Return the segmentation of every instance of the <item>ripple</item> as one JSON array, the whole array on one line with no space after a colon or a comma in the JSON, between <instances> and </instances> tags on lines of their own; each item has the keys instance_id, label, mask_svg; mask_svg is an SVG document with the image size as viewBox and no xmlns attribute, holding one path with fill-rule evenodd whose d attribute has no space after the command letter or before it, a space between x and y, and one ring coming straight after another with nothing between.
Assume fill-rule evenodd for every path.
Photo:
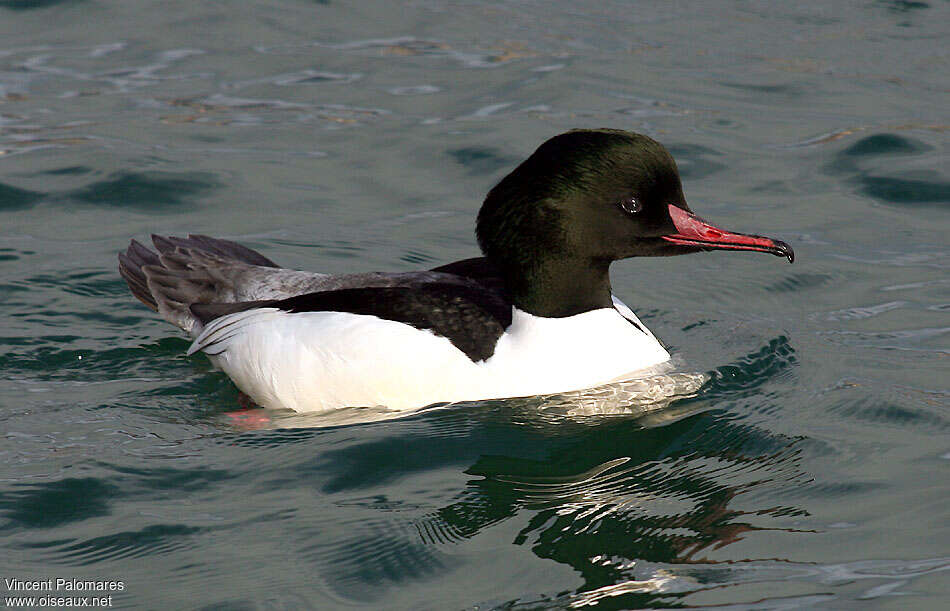
<instances>
[{"instance_id":1,"label":"ripple","mask_svg":"<svg viewBox=\"0 0 950 611\"><path fill-rule=\"evenodd\" d=\"M428 95L440 92L441 88L437 86L429 85L417 85L415 86L404 86L391 88L386 90L393 95L402 96Z\"/></svg>"},{"instance_id":2,"label":"ripple","mask_svg":"<svg viewBox=\"0 0 950 611\"><path fill-rule=\"evenodd\" d=\"M104 92L94 87L108 87L110 92L130 93L162 82L209 78L209 73L171 74L158 74L163 70L170 68L173 64L193 55L204 54L202 49L177 49L165 50L155 53L155 62L136 66L114 66L103 71L74 69L76 57L100 58L127 49L126 43L114 42L89 45L46 45L9 50L6 54L30 53L18 66L25 72L29 81L35 81L37 75L44 78L54 77L62 84L79 83L83 90L60 90L59 99L67 99L95 95L99 95ZM114 61L122 61L113 57Z\"/></svg>"},{"instance_id":3,"label":"ripple","mask_svg":"<svg viewBox=\"0 0 950 611\"><path fill-rule=\"evenodd\" d=\"M219 442L238 447L259 447L263 448L284 446L290 444L309 442L318 436L318 432L310 430L297 430L282 428L271 432L253 433L219 438Z\"/></svg>"},{"instance_id":4,"label":"ripple","mask_svg":"<svg viewBox=\"0 0 950 611\"><path fill-rule=\"evenodd\" d=\"M845 175L847 181L856 186L858 192L867 197L889 204L914 207L941 206L950 200L950 181L944 180L938 172L932 170L914 171L901 176L881 174L881 170L872 170L865 167L875 161L918 157L934 149L928 144L905 136L884 133L866 136L835 155L835 159L825 167L825 172L831 175Z\"/></svg>"},{"instance_id":5,"label":"ripple","mask_svg":"<svg viewBox=\"0 0 950 611\"><path fill-rule=\"evenodd\" d=\"M874 400L866 401L849 401L843 405L832 406L833 410L845 415L851 415L867 421L894 425L901 429L910 426L920 426L930 428L934 430L945 430L950 428L950 422L945 418L893 404L884 404Z\"/></svg>"},{"instance_id":6,"label":"ripple","mask_svg":"<svg viewBox=\"0 0 950 611\"><path fill-rule=\"evenodd\" d=\"M275 99L263 99L241 98L219 94L214 94L204 98L195 99L181 98L172 100L171 105L194 108L203 112L217 111L238 109L243 110L253 109L274 110L298 110L307 109L306 105Z\"/></svg>"},{"instance_id":7,"label":"ripple","mask_svg":"<svg viewBox=\"0 0 950 611\"><path fill-rule=\"evenodd\" d=\"M887 6L889 12L900 14L905 14L914 11L926 9L930 8L930 4L926 2L911 0L882 0L881 3Z\"/></svg>"},{"instance_id":8,"label":"ripple","mask_svg":"<svg viewBox=\"0 0 950 611\"><path fill-rule=\"evenodd\" d=\"M188 344L184 339L166 338L153 344L132 348L91 349L89 337L72 335L45 335L30 338L0 337L0 344L8 348L0 354L0 367L12 375L23 375L32 380L45 381L66 381L80 385L121 380L141 376L142 381L149 379L175 379L183 386L167 392L185 393L207 388L217 378L202 375L190 383L185 379L189 373L194 374L194 366L183 356ZM160 391L147 391L142 389L142 397ZM129 324L120 320L116 323L123 328ZM91 319L102 321L101 317L91 315ZM138 323L142 319L132 319L132 323Z\"/></svg>"},{"instance_id":9,"label":"ripple","mask_svg":"<svg viewBox=\"0 0 950 611\"><path fill-rule=\"evenodd\" d=\"M446 151L456 162L466 168L471 175L480 175L493 174L501 169L509 167L517 163L515 159L502 153L497 149L489 147L464 147Z\"/></svg>"},{"instance_id":10,"label":"ripple","mask_svg":"<svg viewBox=\"0 0 950 611\"><path fill-rule=\"evenodd\" d=\"M315 42L254 47L257 52L269 54L303 54L313 47L330 49L346 53L369 54L380 56L397 58L421 56L451 59L469 68L490 68L502 65L518 59L538 56L537 52L531 50L516 42L506 42L489 51L464 51L456 49L446 42L409 36L357 40L345 42Z\"/></svg>"},{"instance_id":11,"label":"ripple","mask_svg":"<svg viewBox=\"0 0 950 611\"><path fill-rule=\"evenodd\" d=\"M838 310L826 313L822 317L828 321L836 321L857 320L871 318L887 312L902 308L910 304L905 301L893 301L874 305Z\"/></svg>"},{"instance_id":12,"label":"ripple","mask_svg":"<svg viewBox=\"0 0 950 611\"><path fill-rule=\"evenodd\" d=\"M950 285L950 279L940 279L936 280L932 280L902 284L884 286L879 289L882 291L892 291L901 290L918 289L926 287Z\"/></svg>"},{"instance_id":13,"label":"ripple","mask_svg":"<svg viewBox=\"0 0 950 611\"><path fill-rule=\"evenodd\" d=\"M950 354L950 349L941 345L927 346L921 345L928 341L943 336L950 332L950 327L925 328L874 332L867 332L836 330L832 331L822 331L818 334L831 342L850 346L871 348L885 350L894 350Z\"/></svg>"},{"instance_id":14,"label":"ripple","mask_svg":"<svg viewBox=\"0 0 950 611\"><path fill-rule=\"evenodd\" d=\"M698 180L722 171L727 167L724 163L709 159L709 157L721 157L722 153L713 149L699 145L690 144L669 145L669 150L676 160L681 176L684 180Z\"/></svg>"},{"instance_id":15,"label":"ripple","mask_svg":"<svg viewBox=\"0 0 950 611\"><path fill-rule=\"evenodd\" d=\"M68 166L44 171L36 172L35 175L69 176L76 175L86 175L94 172L94 169L90 167L81 165L76 165L72 166Z\"/></svg>"},{"instance_id":16,"label":"ripple","mask_svg":"<svg viewBox=\"0 0 950 611\"><path fill-rule=\"evenodd\" d=\"M169 489L184 492L192 492L210 489L214 485L238 476L238 474L228 470L203 467L180 469L165 467L154 467L147 468L117 465L106 465L116 474L115 479L127 484L126 495L164 496Z\"/></svg>"},{"instance_id":17,"label":"ripple","mask_svg":"<svg viewBox=\"0 0 950 611\"><path fill-rule=\"evenodd\" d=\"M822 273L809 273L795 273L785 274L783 278L773 283L767 287L768 291L784 293L789 292L793 292L825 286L833 280L833 275Z\"/></svg>"},{"instance_id":18,"label":"ripple","mask_svg":"<svg viewBox=\"0 0 950 611\"><path fill-rule=\"evenodd\" d=\"M0 211L9 211L30 208L45 197L44 193L24 189L0 183Z\"/></svg>"},{"instance_id":19,"label":"ripple","mask_svg":"<svg viewBox=\"0 0 950 611\"><path fill-rule=\"evenodd\" d=\"M710 384L704 389L706 394L716 397L746 397L771 380L787 375L798 363L796 352L786 336L777 336L761 349L742 358L732 364L719 367L712 373Z\"/></svg>"},{"instance_id":20,"label":"ripple","mask_svg":"<svg viewBox=\"0 0 950 611\"><path fill-rule=\"evenodd\" d=\"M408 263L415 265L424 265L432 263L437 260L432 254L416 249L410 249L399 256L399 260Z\"/></svg>"},{"instance_id":21,"label":"ripple","mask_svg":"<svg viewBox=\"0 0 950 611\"><path fill-rule=\"evenodd\" d=\"M359 124L377 120L383 117L391 114L391 111L380 108L357 107L340 104L323 104L315 108L316 115L321 119L335 123L347 125L352 124Z\"/></svg>"},{"instance_id":22,"label":"ripple","mask_svg":"<svg viewBox=\"0 0 950 611\"><path fill-rule=\"evenodd\" d=\"M836 254L830 255L836 259L872 265L884 265L900 267L926 267L942 269L946 267L945 262L950 251L928 249L922 252L915 252L909 249L902 252L884 252L873 258ZM939 280L927 284L938 284L944 281ZM906 288L907 285L900 285L900 288Z\"/></svg>"},{"instance_id":23,"label":"ripple","mask_svg":"<svg viewBox=\"0 0 950 611\"><path fill-rule=\"evenodd\" d=\"M858 598L864 600L890 595L914 579L950 571L950 558L934 558L918 560L868 560L845 563L809 563L781 560L743 561L727 565L701 562L684 566L640 561L632 563L616 558L600 556L597 560L606 567L614 568L618 574L617 583L590 590L533 600L512 601L502 606L507 609L532 609L540 605L546 608L581 608L609 604L609 608L638 608L681 604L684 594L751 584L809 583L824 587L871 580L885 580L888 582L867 588ZM810 594L798 596L767 597L744 603L716 605L703 608L730 609L792 609L809 608L839 599L835 594Z\"/></svg>"},{"instance_id":24,"label":"ripple","mask_svg":"<svg viewBox=\"0 0 950 611\"><path fill-rule=\"evenodd\" d=\"M133 531L125 531L77 542L60 542L27 544L22 547L46 550L45 554L49 561L60 564L84 566L95 563L172 554L196 545L194 536L206 529L173 524L157 524Z\"/></svg>"},{"instance_id":25,"label":"ripple","mask_svg":"<svg viewBox=\"0 0 950 611\"><path fill-rule=\"evenodd\" d=\"M296 72L281 74L263 78L240 81L224 86L232 88L242 88L253 85L270 84L281 86L290 86L304 84L318 84L331 83L348 84L358 80L364 76L360 73L339 73L307 69Z\"/></svg>"},{"instance_id":26,"label":"ripple","mask_svg":"<svg viewBox=\"0 0 950 611\"><path fill-rule=\"evenodd\" d=\"M27 256L34 253L23 251L12 248L0 248L0 262L15 261L19 260L23 256ZM10 293L17 291L24 291L28 290L24 287L13 284L9 285L0 285L0 289L4 289L0 293L0 303L7 301Z\"/></svg>"},{"instance_id":27,"label":"ripple","mask_svg":"<svg viewBox=\"0 0 950 611\"><path fill-rule=\"evenodd\" d=\"M950 202L950 181L940 180L935 172L928 172L929 180L912 179L861 174L857 179L861 192L869 197L890 203L908 205L918 205L931 204L938 205Z\"/></svg>"},{"instance_id":28,"label":"ripple","mask_svg":"<svg viewBox=\"0 0 950 611\"><path fill-rule=\"evenodd\" d=\"M0 429L4 430L0 522L7 527L0 573L63 571L129 579L129 605L147 608L460 608L490 597L480 608L835 607L937 605L949 560L940 556L940 467L948 466L946 392L942 390L947 303L940 211L947 208L940 26L947 7L935 2L877 1L830 13L814 7L703 9L658 3L656 11L611 4L427 2L389 8L387 23L355 3L301 1L251 13L195 3L138 5L116 12L79 0L0 1L0 13L11 25L0 50L0 200L9 250L1 250ZM685 180L727 202L771 195L815 256L787 270L739 262L722 292L696 289L716 265L712 258L630 262L629 288L655 309L646 315L703 364L572 395L436 406L410 414L356 408L318 416L260 410L241 412L270 419L267 429L243 430L230 419L240 400L232 384L203 361L182 358L187 342L130 298L113 270L115 241L157 222L184 226L217 222L222 233L304 236L290 250L336 271L387 261L416 266L471 247L430 235L429 221L457 237L469 234L469 195L518 161L511 152L565 128L612 124L669 139ZM61 226L70 233L36 246L32 236ZM767 147L819 134L796 149ZM138 183L152 203L134 207ZM878 350L879 345L919 350L909 354ZM102 19L69 19L87 8ZM387 239L360 240L367 227ZM840 328L863 335L817 335Z\"/></svg>"},{"instance_id":29,"label":"ripple","mask_svg":"<svg viewBox=\"0 0 950 611\"><path fill-rule=\"evenodd\" d=\"M731 88L747 91L755 94L776 95L792 99L800 98L804 96L804 91L798 85L790 84L761 84L730 82L722 81L720 85Z\"/></svg>"},{"instance_id":30,"label":"ripple","mask_svg":"<svg viewBox=\"0 0 950 611\"><path fill-rule=\"evenodd\" d=\"M914 139L895 134L875 134L859 140L838 154L847 157L864 157L868 156L916 154L931 150L932 147Z\"/></svg>"},{"instance_id":31,"label":"ripple","mask_svg":"<svg viewBox=\"0 0 950 611\"><path fill-rule=\"evenodd\" d=\"M189 172L181 173L150 171L145 172L121 171L112 174L104 180L95 182L86 187L66 193L67 197L90 204L112 207L135 208L154 212L177 208L189 203L221 185L213 174L201 172Z\"/></svg>"},{"instance_id":32,"label":"ripple","mask_svg":"<svg viewBox=\"0 0 950 611\"><path fill-rule=\"evenodd\" d=\"M617 566L643 566L655 562L694 563L703 550L720 548L760 530L796 531L761 525L762 517L805 516L808 512L796 506L773 506L746 512L733 507L737 496L800 485L810 477L802 471L796 442L761 429L702 414L656 429L638 429L635 423L611 421L579 434L576 430L559 445L550 445L543 458L517 457L510 449L503 455L484 454L465 472L478 477L458 500L414 522L424 539L435 545L455 545L512 516L526 512L529 522L515 537L515 544L529 546L536 555L572 566L585 580L584 590L612 587L624 579ZM745 516L758 516L754 523Z\"/></svg>"},{"instance_id":33,"label":"ripple","mask_svg":"<svg viewBox=\"0 0 950 611\"><path fill-rule=\"evenodd\" d=\"M350 524L348 529L341 529L335 541L327 541L327 533L311 533L318 543L300 545L299 553L319 568L321 574L325 575L329 588L337 594L351 601L366 601L377 600L383 595L386 585L406 586L407 582L430 579L447 569L446 560L435 548L426 545L414 536L414 531L406 531L404 523L381 519L372 519Z\"/></svg>"},{"instance_id":34,"label":"ripple","mask_svg":"<svg viewBox=\"0 0 950 611\"><path fill-rule=\"evenodd\" d=\"M20 11L49 8L61 5L70 4L74 4L83 0L0 0L0 8L16 11Z\"/></svg>"},{"instance_id":35,"label":"ripple","mask_svg":"<svg viewBox=\"0 0 950 611\"><path fill-rule=\"evenodd\" d=\"M27 528L48 528L109 514L111 502L119 489L112 484L97 478L68 478L63 480L39 484L15 484L12 492L5 493L0 503L0 509L4 509L5 517L16 526Z\"/></svg>"},{"instance_id":36,"label":"ripple","mask_svg":"<svg viewBox=\"0 0 950 611\"><path fill-rule=\"evenodd\" d=\"M125 296L127 290L123 282L115 277L115 273L110 270L92 269L82 269L52 274L38 274L25 279L21 284L14 284L10 287L19 287L27 292L39 288L59 289L67 293L87 297Z\"/></svg>"},{"instance_id":37,"label":"ripple","mask_svg":"<svg viewBox=\"0 0 950 611\"><path fill-rule=\"evenodd\" d=\"M940 431L950 428L950 420L941 411L939 407L948 404L950 397L946 392L936 391L926 391L901 387L875 388L864 388L868 384L853 382L839 387L848 392L848 397L828 402L829 411L854 420L889 426L898 429L918 427L928 431Z\"/></svg>"},{"instance_id":38,"label":"ripple","mask_svg":"<svg viewBox=\"0 0 950 611\"><path fill-rule=\"evenodd\" d=\"M316 42L311 44L339 50L369 50L381 49L392 54L403 55L440 54L448 49L448 45L439 41L422 39L410 36L402 37L360 40L340 43L326 43Z\"/></svg>"}]
</instances>

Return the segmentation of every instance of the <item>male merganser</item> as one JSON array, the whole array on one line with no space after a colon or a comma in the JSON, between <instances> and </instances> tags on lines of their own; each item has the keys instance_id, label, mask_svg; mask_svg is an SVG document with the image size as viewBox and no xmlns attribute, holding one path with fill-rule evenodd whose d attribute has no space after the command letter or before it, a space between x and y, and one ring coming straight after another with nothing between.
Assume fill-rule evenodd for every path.
<instances>
[{"instance_id":1,"label":"male merganser","mask_svg":"<svg viewBox=\"0 0 950 611\"><path fill-rule=\"evenodd\" d=\"M134 296L194 338L188 354L202 351L258 405L310 413L355 406L381 406L401 411L444 402L538 395L584 389L628 378L670 359L669 353L628 307L612 295L608 269L613 261L638 256L667 256L714 249L758 251L794 259L793 250L782 241L718 229L693 214L686 203L675 161L664 147L647 136L618 130L573 130L551 138L489 192L478 215L476 235L484 257L455 262L427 271L404 273L361 273L336 276L284 269L258 253L233 242L195 234L186 238L152 236L157 254L134 240L119 258L119 269Z\"/></svg>"}]
</instances>

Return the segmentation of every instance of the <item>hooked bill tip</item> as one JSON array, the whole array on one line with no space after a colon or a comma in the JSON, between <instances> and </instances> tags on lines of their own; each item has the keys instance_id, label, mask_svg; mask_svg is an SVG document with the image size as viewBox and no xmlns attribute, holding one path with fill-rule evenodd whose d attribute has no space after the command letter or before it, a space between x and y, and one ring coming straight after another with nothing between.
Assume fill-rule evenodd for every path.
<instances>
[{"instance_id":1,"label":"hooked bill tip","mask_svg":"<svg viewBox=\"0 0 950 611\"><path fill-rule=\"evenodd\" d=\"M794 263L795 257L794 250L786 243L779 240L773 240L775 246L775 250L774 254L778 256L783 256L787 258L790 264Z\"/></svg>"}]
</instances>

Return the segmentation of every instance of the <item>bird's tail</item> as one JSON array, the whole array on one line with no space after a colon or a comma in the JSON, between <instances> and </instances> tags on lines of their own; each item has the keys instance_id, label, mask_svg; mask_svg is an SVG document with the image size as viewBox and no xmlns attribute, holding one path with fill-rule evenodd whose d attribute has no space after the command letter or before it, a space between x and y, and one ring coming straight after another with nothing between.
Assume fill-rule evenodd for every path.
<instances>
[{"instance_id":1,"label":"bird's tail","mask_svg":"<svg viewBox=\"0 0 950 611\"><path fill-rule=\"evenodd\" d=\"M187 238L152 236L152 240L157 253L133 239L125 252L119 252L119 270L134 296L169 322L192 334L200 331L200 323L190 309L190 305L205 303L228 303L240 300L233 279L250 266L277 268L275 263L257 252L234 242L201 235L191 235Z\"/></svg>"}]
</instances>

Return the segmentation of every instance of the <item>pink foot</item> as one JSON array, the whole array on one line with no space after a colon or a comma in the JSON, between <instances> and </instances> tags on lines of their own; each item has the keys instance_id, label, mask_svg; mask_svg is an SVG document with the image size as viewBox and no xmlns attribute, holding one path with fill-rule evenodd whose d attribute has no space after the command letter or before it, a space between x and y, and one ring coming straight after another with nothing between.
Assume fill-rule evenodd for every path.
<instances>
[{"instance_id":1,"label":"pink foot","mask_svg":"<svg viewBox=\"0 0 950 611\"><path fill-rule=\"evenodd\" d=\"M248 396L239 392L238 403L241 407L237 410L224 413L231 425L244 430L255 430L263 428L269 424L271 420L266 414L266 410L256 406Z\"/></svg>"}]
</instances>

